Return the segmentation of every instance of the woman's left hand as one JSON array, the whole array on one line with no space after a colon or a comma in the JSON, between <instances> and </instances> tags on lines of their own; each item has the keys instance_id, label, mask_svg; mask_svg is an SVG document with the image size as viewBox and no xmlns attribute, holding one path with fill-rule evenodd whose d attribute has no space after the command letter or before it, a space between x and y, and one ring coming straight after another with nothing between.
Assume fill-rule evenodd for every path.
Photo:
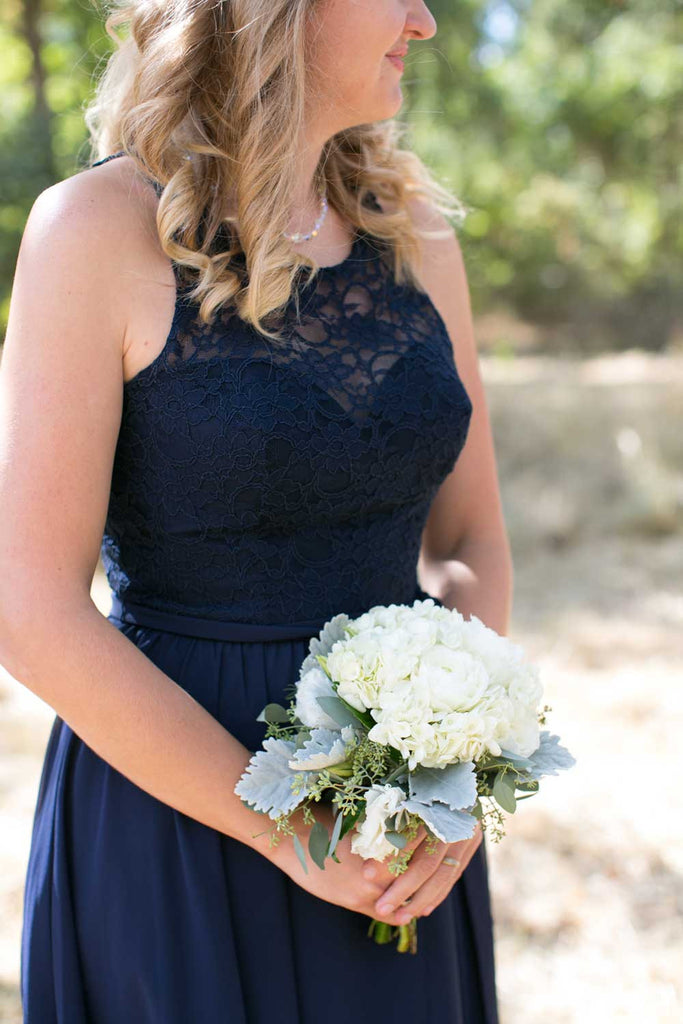
<instances>
[{"instance_id":1,"label":"woman's left hand","mask_svg":"<svg viewBox=\"0 0 683 1024\"><path fill-rule=\"evenodd\" d=\"M478 820L473 836L468 839L450 844L439 842L434 852L428 853L423 842L416 847L410 859L408 869L397 877L391 875L383 864L370 860L363 870L367 877L376 878L383 872L393 879L375 903L378 919L394 925L406 924L414 917L427 916L444 900L465 869L482 841L482 829ZM443 863L444 857L458 859L459 865ZM410 901L404 906L406 900Z\"/></svg>"}]
</instances>

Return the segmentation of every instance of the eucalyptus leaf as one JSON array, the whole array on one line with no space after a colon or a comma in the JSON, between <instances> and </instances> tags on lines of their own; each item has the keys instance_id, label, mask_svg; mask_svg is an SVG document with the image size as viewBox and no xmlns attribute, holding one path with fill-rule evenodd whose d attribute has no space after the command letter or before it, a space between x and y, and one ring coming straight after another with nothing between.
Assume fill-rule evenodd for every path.
<instances>
[{"instance_id":1,"label":"eucalyptus leaf","mask_svg":"<svg viewBox=\"0 0 683 1024\"><path fill-rule=\"evenodd\" d=\"M539 788L539 784L538 780L521 781L517 780L515 782L516 789L518 789L531 794L538 792Z\"/></svg>"},{"instance_id":2,"label":"eucalyptus leaf","mask_svg":"<svg viewBox=\"0 0 683 1024\"><path fill-rule=\"evenodd\" d=\"M514 787L500 771L496 776L493 784L492 791L494 797L501 807L512 814L516 809L516 801L514 793Z\"/></svg>"},{"instance_id":3,"label":"eucalyptus leaf","mask_svg":"<svg viewBox=\"0 0 683 1024\"><path fill-rule=\"evenodd\" d=\"M403 834L389 830L384 833L386 840L396 847L402 849L407 844L407 837Z\"/></svg>"},{"instance_id":4,"label":"eucalyptus leaf","mask_svg":"<svg viewBox=\"0 0 683 1024\"><path fill-rule=\"evenodd\" d=\"M299 749L304 746L310 735L310 731L309 727L304 729L300 730L295 734L293 738L294 746L295 751Z\"/></svg>"},{"instance_id":5,"label":"eucalyptus leaf","mask_svg":"<svg viewBox=\"0 0 683 1024\"><path fill-rule=\"evenodd\" d=\"M362 814L364 809L364 805L362 802L355 812L351 812L345 815L340 835L341 838L350 831Z\"/></svg>"},{"instance_id":6,"label":"eucalyptus leaf","mask_svg":"<svg viewBox=\"0 0 683 1024\"><path fill-rule=\"evenodd\" d=\"M328 848L330 838L326 827L320 822L316 821L312 827L309 836L308 847L310 856L320 869L324 870L324 863Z\"/></svg>"},{"instance_id":7,"label":"eucalyptus leaf","mask_svg":"<svg viewBox=\"0 0 683 1024\"><path fill-rule=\"evenodd\" d=\"M497 755L502 759L512 762L516 767L525 768L531 767L531 761L527 758L502 748L501 749L501 754Z\"/></svg>"},{"instance_id":8,"label":"eucalyptus leaf","mask_svg":"<svg viewBox=\"0 0 683 1024\"><path fill-rule=\"evenodd\" d=\"M356 714L349 711L337 696L319 696L316 699L321 708L333 719L341 726L350 725L357 726L359 718Z\"/></svg>"},{"instance_id":9,"label":"eucalyptus leaf","mask_svg":"<svg viewBox=\"0 0 683 1024\"><path fill-rule=\"evenodd\" d=\"M336 695L344 707L369 730L373 727L376 723L369 710L361 711L355 708L341 697L337 691ZM336 683L335 688L339 685Z\"/></svg>"},{"instance_id":10,"label":"eucalyptus leaf","mask_svg":"<svg viewBox=\"0 0 683 1024\"><path fill-rule=\"evenodd\" d=\"M304 872L308 875L308 869L304 849L299 837L298 834L294 833L293 838L294 846L298 857L302 865Z\"/></svg>"},{"instance_id":11,"label":"eucalyptus leaf","mask_svg":"<svg viewBox=\"0 0 683 1024\"><path fill-rule=\"evenodd\" d=\"M268 703L257 717L256 721L278 724L283 723L288 724L290 720L286 710L283 706L277 703Z\"/></svg>"},{"instance_id":12,"label":"eucalyptus leaf","mask_svg":"<svg viewBox=\"0 0 683 1024\"><path fill-rule=\"evenodd\" d=\"M329 847L327 853L330 857L333 855L337 845L338 839L339 841L344 816L341 810L337 815L333 828Z\"/></svg>"}]
</instances>

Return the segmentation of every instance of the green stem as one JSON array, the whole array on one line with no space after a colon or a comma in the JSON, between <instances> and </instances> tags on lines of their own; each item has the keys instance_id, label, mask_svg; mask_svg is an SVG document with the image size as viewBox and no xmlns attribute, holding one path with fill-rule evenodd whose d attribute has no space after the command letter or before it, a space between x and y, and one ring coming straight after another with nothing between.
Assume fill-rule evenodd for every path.
<instances>
[{"instance_id":1,"label":"green stem","mask_svg":"<svg viewBox=\"0 0 683 1024\"><path fill-rule=\"evenodd\" d=\"M417 950L417 918L413 918L406 925L393 926L373 918L368 930L368 936L373 937L378 944L387 944L397 937L397 951L402 953L407 952L415 954Z\"/></svg>"},{"instance_id":2,"label":"green stem","mask_svg":"<svg viewBox=\"0 0 683 1024\"><path fill-rule=\"evenodd\" d=\"M387 923L373 918L368 930L368 936L373 937L376 943L380 944L384 944L392 941L394 928Z\"/></svg>"},{"instance_id":3,"label":"green stem","mask_svg":"<svg viewBox=\"0 0 683 1024\"><path fill-rule=\"evenodd\" d=\"M406 768L408 764L408 761L404 761L393 770L384 780L384 784L388 784L394 781Z\"/></svg>"}]
</instances>

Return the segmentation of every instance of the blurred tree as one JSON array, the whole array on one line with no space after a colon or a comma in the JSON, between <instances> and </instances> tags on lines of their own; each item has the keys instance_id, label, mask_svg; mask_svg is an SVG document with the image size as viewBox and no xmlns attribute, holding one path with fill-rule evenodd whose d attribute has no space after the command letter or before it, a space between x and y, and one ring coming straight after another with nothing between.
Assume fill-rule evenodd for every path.
<instances>
[{"instance_id":1,"label":"blurred tree","mask_svg":"<svg viewBox=\"0 0 683 1024\"><path fill-rule=\"evenodd\" d=\"M83 151L87 133L82 118L82 105L92 91L96 67L112 46L92 0L0 0L0 50L3 55L0 71L2 94L0 122L0 331L4 333L12 281L18 248L28 212L37 195L55 181L68 176L78 170L78 155Z\"/></svg>"},{"instance_id":2,"label":"blurred tree","mask_svg":"<svg viewBox=\"0 0 683 1024\"><path fill-rule=\"evenodd\" d=\"M413 141L473 209L460 236L468 252L475 311L502 303L521 316L556 329L544 333L559 346L589 350L636 345L661 350L683 326L683 168L683 3L679 0L497 0L491 2L434 0L429 5L438 24L438 33L426 47L434 57L416 56L409 106L401 113L413 126Z\"/></svg>"},{"instance_id":3,"label":"blurred tree","mask_svg":"<svg viewBox=\"0 0 683 1024\"><path fill-rule=\"evenodd\" d=\"M434 39L414 44L402 79L405 101L399 117L410 124L410 142L471 209L459 235L466 254L475 313L501 308L542 326L545 346L586 351L635 345L662 350L683 326L683 168L683 0L459 0L427 0L439 28ZM0 0L0 46L5 57L0 73L3 90L0 160L0 326L4 326L16 252L28 211L36 195L51 182L75 172L88 152L82 109L102 60L111 51L100 0Z\"/></svg>"}]
</instances>

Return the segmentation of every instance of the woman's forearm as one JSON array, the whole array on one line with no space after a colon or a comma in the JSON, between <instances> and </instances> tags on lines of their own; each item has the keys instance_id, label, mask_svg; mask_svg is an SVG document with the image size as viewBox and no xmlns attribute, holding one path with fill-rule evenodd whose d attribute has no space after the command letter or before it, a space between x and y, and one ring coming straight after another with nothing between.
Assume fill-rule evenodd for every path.
<instances>
[{"instance_id":1,"label":"woman's forearm","mask_svg":"<svg viewBox=\"0 0 683 1024\"><path fill-rule=\"evenodd\" d=\"M246 806L232 790L252 754L197 701L150 660L97 610L91 601L50 613L42 612L29 620L0 623L0 662L9 673L47 703L93 751L139 787L183 813L242 842L271 859L268 829L274 822Z\"/></svg>"},{"instance_id":2,"label":"woman's forearm","mask_svg":"<svg viewBox=\"0 0 683 1024\"><path fill-rule=\"evenodd\" d=\"M482 540L465 541L461 543L452 559L436 561L421 560L419 566L420 584L423 589L435 595L446 607L455 608L467 619L473 614L486 625L502 635L508 634L512 606L513 590L513 567L509 546L505 540L493 543Z\"/></svg>"}]
</instances>

